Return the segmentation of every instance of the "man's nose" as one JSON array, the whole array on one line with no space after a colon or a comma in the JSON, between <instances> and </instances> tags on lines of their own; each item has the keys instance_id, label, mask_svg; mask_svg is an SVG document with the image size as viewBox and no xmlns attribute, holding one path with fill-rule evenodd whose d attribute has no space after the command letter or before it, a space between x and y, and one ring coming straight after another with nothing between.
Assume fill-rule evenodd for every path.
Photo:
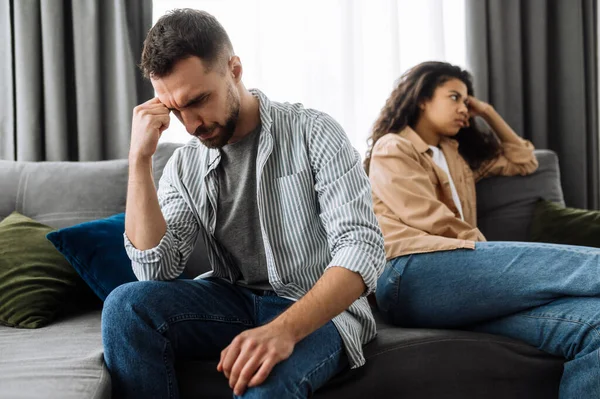
<instances>
[{"instance_id":1,"label":"man's nose","mask_svg":"<svg viewBox=\"0 0 600 399\"><path fill-rule=\"evenodd\" d=\"M194 134L198 127L204 125L203 119L198 115L191 112L181 112L182 121L187 131L190 134Z\"/></svg>"}]
</instances>

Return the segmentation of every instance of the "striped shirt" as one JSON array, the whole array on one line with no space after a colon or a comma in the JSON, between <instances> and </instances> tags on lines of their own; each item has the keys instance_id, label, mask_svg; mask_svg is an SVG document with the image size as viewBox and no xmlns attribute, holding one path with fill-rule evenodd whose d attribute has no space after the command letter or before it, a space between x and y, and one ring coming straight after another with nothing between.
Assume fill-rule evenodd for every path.
<instances>
[{"instance_id":1,"label":"striped shirt","mask_svg":"<svg viewBox=\"0 0 600 399\"><path fill-rule=\"evenodd\" d=\"M252 94L259 99L261 127L256 166L258 210L270 284L279 296L298 300L311 289L327 268L335 266L343 267L361 275L368 289L348 309L332 319L344 342L350 365L354 368L365 364L362 347L376 336L375 322L366 296L375 290L377 280L385 264L383 238L372 208L371 190L358 153L351 145L341 126L329 115L295 104L272 102L259 90L251 90ZM239 271L229 266L228 254L214 237L219 194L216 168L220 160L220 150L207 148L196 138L176 150L166 165L159 183L158 198L167 226L167 232L155 248L142 251L135 249L125 234L125 245L138 280L171 280L181 274L199 236L204 242L212 269L212 276L235 282L239 277Z\"/></svg>"}]
</instances>

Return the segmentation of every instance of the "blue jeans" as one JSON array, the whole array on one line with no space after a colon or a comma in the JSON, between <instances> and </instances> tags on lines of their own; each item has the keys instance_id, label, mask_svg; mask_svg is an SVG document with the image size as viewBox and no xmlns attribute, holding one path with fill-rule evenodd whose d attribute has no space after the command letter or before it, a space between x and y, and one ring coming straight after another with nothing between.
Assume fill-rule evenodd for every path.
<instances>
[{"instance_id":1,"label":"blue jeans","mask_svg":"<svg viewBox=\"0 0 600 399\"><path fill-rule=\"evenodd\" d=\"M102 317L102 332L105 361L110 372L113 385L113 397L136 398L179 398L179 393L175 373L175 363L192 359L218 360L221 352L241 332L267 323L291 305L292 301L277 296L271 292L265 292L261 295L216 278L200 280L178 280L170 282L147 281L130 283L120 286L109 295L105 302ZM262 385L247 389L242 398L306 398L334 375L348 365L341 338L333 323L329 322L297 344L290 358L276 365L269 376Z\"/></svg>"},{"instance_id":2,"label":"blue jeans","mask_svg":"<svg viewBox=\"0 0 600 399\"><path fill-rule=\"evenodd\" d=\"M500 242L477 242L475 250L458 250L409 255L392 259L378 280L376 295L378 305L383 315L389 322L406 327L439 328L458 328L507 336L523 341L548 353L567 358L559 392L561 399L600 398L600 250L593 248L535 243Z\"/></svg>"}]
</instances>

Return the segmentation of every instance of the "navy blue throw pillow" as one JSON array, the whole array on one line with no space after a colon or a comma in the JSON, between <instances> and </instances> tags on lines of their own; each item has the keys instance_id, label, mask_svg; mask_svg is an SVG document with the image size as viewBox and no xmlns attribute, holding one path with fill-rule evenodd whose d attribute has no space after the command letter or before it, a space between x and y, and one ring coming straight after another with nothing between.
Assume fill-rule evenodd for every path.
<instances>
[{"instance_id":1,"label":"navy blue throw pillow","mask_svg":"<svg viewBox=\"0 0 600 399\"><path fill-rule=\"evenodd\" d=\"M125 214L121 213L107 218L83 223L48 233L46 237L67 260L99 298L104 301L110 292L120 285L137 280L132 270L131 262L125 250L123 236L125 228Z\"/></svg>"}]
</instances>

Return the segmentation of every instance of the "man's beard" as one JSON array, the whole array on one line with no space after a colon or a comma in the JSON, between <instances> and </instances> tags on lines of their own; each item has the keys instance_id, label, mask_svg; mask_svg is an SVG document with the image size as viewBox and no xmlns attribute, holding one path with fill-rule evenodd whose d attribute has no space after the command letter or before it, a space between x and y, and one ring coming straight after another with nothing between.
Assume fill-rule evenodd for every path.
<instances>
[{"instance_id":1,"label":"man's beard","mask_svg":"<svg viewBox=\"0 0 600 399\"><path fill-rule=\"evenodd\" d=\"M210 126L199 126L193 134L200 140L200 142L208 148L221 148L227 144L234 134L238 122L240 105L239 101L235 96L231 85L228 90L227 98L227 102L229 106L227 119L224 125L216 123ZM199 136L207 133L212 133L217 129L221 130L218 134L208 139L203 139Z\"/></svg>"}]
</instances>

